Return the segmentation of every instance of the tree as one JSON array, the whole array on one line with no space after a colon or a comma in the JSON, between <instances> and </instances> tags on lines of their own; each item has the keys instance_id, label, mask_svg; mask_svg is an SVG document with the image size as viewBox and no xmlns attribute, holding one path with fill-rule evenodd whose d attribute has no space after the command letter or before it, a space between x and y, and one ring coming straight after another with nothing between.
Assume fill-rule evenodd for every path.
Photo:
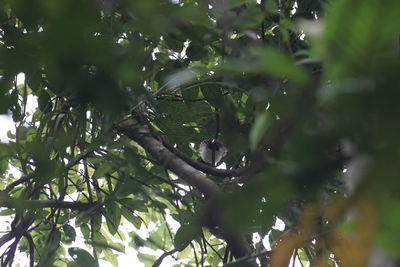
<instances>
[{"instance_id":1,"label":"tree","mask_svg":"<svg viewBox=\"0 0 400 267\"><path fill-rule=\"evenodd\" d=\"M400 204L397 160L399 149L397 114L400 114L398 73L399 65L400 2L367 0L271 1L238 0L206 1L184 0L176 1L78 0L36 1L6 0L0 3L0 113L11 114L16 126L15 133L9 132L10 141L1 143L0 156L0 215L10 219L10 225L0 238L1 266L11 266L16 253L26 252L32 266L97 266L100 258L116 265L116 252L124 252L124 247L114 239L131 240L130 245L139 251L139 257L146 266L159 266L165 257L173 255L177 262L195 266L288 266L291 259L315 266L365 266L378 259L378 266L383 266L381 258L371 258L372 250L393 263L400 255L397 250L399 216L397 210ZM198 160L197 149L203 140L217 140L226 146L228 152L219 167ZM135 232L123 233L120 224L133 224L136 230L151 223L157 226L146 240ZM158 258L140 251L141 247L164 250L164 254ZM74 246L78 228L82 233L88 249ZM29 99L37 100L38 108L30 115L28 111ZM284 221L285 229L281 231L274 227L278 218ZM175 220L180 227L175 231L168 225ZM269 240L272 249L265 248L263 240ZM17 168L19 175L13 174L10 168ZM16 79L23 76L22 85Z\"/></svg>"}]
</instances>

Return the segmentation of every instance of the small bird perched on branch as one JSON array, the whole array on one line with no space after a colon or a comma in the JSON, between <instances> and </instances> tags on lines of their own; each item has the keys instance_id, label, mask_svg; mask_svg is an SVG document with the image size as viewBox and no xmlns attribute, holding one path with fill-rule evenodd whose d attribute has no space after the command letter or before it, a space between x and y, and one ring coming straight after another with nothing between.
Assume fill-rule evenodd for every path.
<instances>
[{"instance_id":1,"label":"small bird perched on branch","mask_svg":"<svg viewBox=\"0 0 400 267\"><path fill-rule=\"evenodd\" d=\"M202 161L208 164L210 164L214 166L227 154L227 148L220 142L214 139L213 140L209 139L205 139L207 140L204 140L200 143L198 152L200 157Z\"/></svg>"}]
</instances>

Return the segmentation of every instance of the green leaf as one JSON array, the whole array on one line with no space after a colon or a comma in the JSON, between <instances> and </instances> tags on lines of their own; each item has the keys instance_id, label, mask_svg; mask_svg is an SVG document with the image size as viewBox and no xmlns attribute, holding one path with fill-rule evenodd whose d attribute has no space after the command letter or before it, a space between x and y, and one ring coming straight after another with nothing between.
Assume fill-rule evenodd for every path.
<instances>
[{"instance_id":1,"label":"green leaf","mask_svg":"<svg viewBox=\"0 0 400 267\"><path fill-rule=\"evenodd\" d=\"M149 267L153 265L153 264L156 260L157 258L153 255L146 254L144 253L140 253L139 251L138 256L138 258L141 262L145 264L146 267L149 266Z\"/></svg>"},{"instance_id":2,"label":"green leaf","mask_svg":"<svg viewBox=\"0 0 400 267\"><path fill-rule=\"evenodd\" d=\"M217 85L212 84L208 85L202 85L200 88L201 91L203 95L206 99L212 106L217 107L221 104L223 99L221 85Z\"/></svg>"},{"instance_id":3,"label":"green leaf","mask_svg":"<svg viewBox=\"0 0 400 267\"><path fill-rule=\"evenodd\" d=\"M19 249L21 252L25 252L28 251L29 247L29 244L26 238L27 237L23 237L19 243L18 246L19 244Z\"/></svg>"},{"instance_id":4,"label":"green leaf","mask_svg":"<svg viewBox=\"0 0 400 267\"><path fill-rule=\"evenodd\" d=\"M90 253L83 249L77 247L73 247L68 249L68 252L71 257L74 261L72 265L69 266L74 267L83 267L81 266L88 267L99 267L98 263L96 261L92 256Z\"/></svg>"},{"instance_id":5,"label":"green leaf","mask_svg":"<svg viewBox=\"0 0 400 267\"><path fill-rule=\"evenodd\" d=\"M126 208L125 207L121 207L121 214L130 222L138 229L139 229L142 223L141 219L133 214L133 213Z\"/></svg>"},{"instance_id":6,"label":"green leaf","mask_svg":"<svg viewBox=\"0 0 400 267\"><path fill-rule=\"evenodd\" d=\"M173 35L173 36L168 35L163 38L165 38L165 42L171 50L173 50L177 52L181 52L183 48L184 44L184 41L178 40L177 40L176 36Z\"/></svg>"},{"instance_id":7,"label":"green leaf","mask_svg":"<svg viewBox=\"0 0 400 267\"><path fill-rule=\"evenodd\" d=\"M192 87L190 88L186 88L182 90L181 91L182 97L186 100L192 100L197 98L199 93L199 88L197 87Z\"/></svg>"},{"instance_id":8,"label":"green leaf","mask_svg":"<svg viewBox=\"0 0 400 267\"><path fill-rule=\"evenodd\" d=\"M181 251L187 247L190 243L193 240L200 236L201 236L201 226L200 228L198 224L183 224L177 231L175 235L174 243L174 247L180 251Z\"/></svg>"},{"instance_id":9,"label":"green leaf","mask_svg":"<svg viewBox=\"0 0 400 267\"><path fill-rule=\"evenodd\" d=\"M14 214L15 214L15 210L13 209L5 209L1 211L0 212L0 216L8 216Z\"/></svg>"},{"instance_id":10,"label":"green leaf","mask_svg":"<svg viewBox=\"0 0 400 267\"><path fill-rule=\"evenodd\" d=\"M249 1L247 0L227 0L226 3L230 8L236 7L246 3L247 2Z\"/></svg>"},{"instance_id":11,"label":"green leaf","mask_svg":"<svg viewBox=\"0 0 400 267\"><path fill-rule=\"evenodd\" d=\"M105 251L108 249L110 249L123 253L125 252L125 247L123 244L109 241L106 240L104 236L97 234L95 239L98 241L87 241L84 243L95 247L100 251Z\"/></svg>"},{"instance_id":12,"label":"green leaf","mask_svg":"<svg viewBox=\"0 0 400 267\"><path fill-rule=\"evenodd\" d=\"M171 244L171 242L167 243L169 240L167 231L168 231L165 224L161 224L163 225L158 226L156 230L149 233L149 237L145 242L146 247L147 247L154 250L159 249L164 249L165 247L169 247Z\"/></svg>"},{"instance_id":13,"label":"green leaf","mask_svg":"<svg viewBox=\"0 0 400 267\"><path fill-rule=\"evenodd\" d=\"M76 237L76 233L75 228L68 224L65 224L63 227L63 229L64 233L65 233L63 242L67 243L71 243L71 242L75 241Z\"/></svg>"},{"instance_id":14,"label":"green leaf","mask_svg":"<svg viewBox=\"0 0 400 267\"><path fill-rule=\"evenodd\" d=\"M133 246L135 247L139 247L137 248L144 246L144 245L146 241L140 237L140 236L133 232L134 233L132 239L131 244L135 245ZM132 233L129 234L132 236Z\"/></svg>"},{"instance_id":15,"label":"green leaf","mask_svg":"<svg viewBox=\"0 0 400 267\"><path fill-rule=\"evenodd\" d=\"M106 223L109 231L111 235L115 235L117 231L120 224L121 218L121 210L119 206L115 201L111 201L111 202L106 203L105 208L106 213L104 215L106 219Z\"/></svg>"},{"instance_id":16,"label":"green leaf","mask_svg":"<svg viewBox=\"0 0 400 267\"><path fill-rule=\"evenodd\" d=\"M90 229L88 225L86 224L81 224L80 227L80 229L86 241L87 240L90 238Z\"/></svg>"},{"instance_id":17,"label":"green leaf","mask_svg":"<svg viewBox=\"0 0 400 267\"><path fill-rule=\"evenodd\" d=\"M253 151L254 150L256 149L258 144L264 135L268 128L272 122L272 119L270 113L266 112L264 112L257 117L252 128L250 132L249 139L250 147Z\"/></svg>"},{"instance_id":18,"label":"green leaf","mask_svg":"<svg viewBox=\"0 0 400 267\"><path fill-rule=\"evenodd\" d=\"M108 242L105 236L99 231L95 231L94 233L93 231L93 238L92 242L93 242L100 246L104 247L104 248L108 246Z\"/></svg>"},{"instance_id":19,"label":"green leaf","mask_svg":"<svg viewBox=\"0 0 400 267\"><path fill-rule=\"evenodd\" d=\"M263 13L259 7L255 5L250 5L252 6L247 6L243 13L239 16L235 23L239 28L244 29L249 28L256 27L260 25L264 17Z\"/></svg>"},{"instance_id":20,"label":"green leaf","mask_svg":"<svg viewBox=\"0 0 400 267\"><path fill-rule=\"evenodd\" d=\"M108 246L110 248L121 253L125 253L125 246L121 243L111 242L113 243L109 243Z\"/></svg>"},{"instance_id":21,"label":"green leaf","mask_svg":"<svg viewBox=\"0 0 400 267\"><path fill-rule=\"evenodd\" d=\"M97 178L100 178L109 173L113 170L114 166L112 163L104 162L96 169L96 170L93 175Z\"/></svg>"},{"instance_id":22,"label":"green leaf","mask_svg":"<svg viewBox=\"0 0 400 267\"><path fill-rule=\"evenodd\" d=\"M260 71L265 71L265 72L278 78L286 77L290 81L296 84L301 85L305 85L309 81L309 77L307 72L300 66L296 65L292 59L278 50L273 48L266 48L262 49L254 49L253 54L257 57L259 61L259 65L258 67Z\"/></svg>"},{"instance_id":23,"label":"green leaf","mask_svg":"<svg viewBox=\"0 0 400 267\"><path fill-rule=\"evenodd\" d=\"M60 247L61 235L60 231L56 229L57 230L52 231L51 229L49 238L42 252L40 259L38 263L38 266L46 266L53 261L56 256L56 252L59 247Z\"/></svg>"},{"instance_id":24,"label":"green leaf","mask_svg":"<svg viewBox=\"0 0 400 267\"><path fill-rule=\"evenodd\" d=\"M104 256L105 260L106 260L112 264L113 266L118 267L118 258L116 254L111 251L113 250L106 249L108 250L104 250Z\"/></svg>"},{"instance_id":25,"label":"green leaf","mask_svg":"<svg viewBox=\"0 0 400 267\"><path fill-rule=\"evenodd\" d=\"M165 82L164 86L167 86L165 87L173 89L175 88L183 85L192 81L196 78L195 73L191 71L188 69L184 69L175 72L167 76Z\"/></svg>"},{"instance_id":26,"label":"green leaf","mask_svg":"<svg viewBox=\"0 0 400 267\"><path fill-rule=\"evenodd\" d=\"M141 200L137 200L129 198L125 198L120 200L122 206L129 208L134 211L147 212L148 212L148 207L147 209L146 201Z\"/></svg>"},{"instance_id":27,"label":"green leaf","mask_svg":"<svg viewBox=\"0 0 400 267\"><path fill-rule=\"evenodd\" d=\"M195 61L201 60L203 57L207 56L208 52L203 46L198 45L194 43L193 43L187 48L186 53L186 54L190 60Z\"/></svg>"},{"instance_id":28,"label":"green leaf","mask_svg":"<svg viewBox=\"0 0 400 267\"><path fill-rule=\"evenodd\" d=\"M52 233L48 243L50 248L58 247L60 243L61 239L61 234L59 230L54 230L54 232Z\"/></svg>"},{"instance_id":29,"label":"green leaf","mask_svg":"<svg viewBox=\"0 0 400 267\"><path fill-rule=\"evenodd\" d=\"M0 175L2 175L7 171L8 167L8 160L0 160Z\"/></svg>"},{"instance_id":30,"label":"green leaf","mask_svg":"<svg viewBox=\"0 0 400 267\"><path fill-rule=\"evenodd\" d=\"M41 90L39 95L38 96L38 103L39 109L43 112L47 112L51 110L52 106L51 100L50 96L46 90Z\"/></svg>"}]
</instances>

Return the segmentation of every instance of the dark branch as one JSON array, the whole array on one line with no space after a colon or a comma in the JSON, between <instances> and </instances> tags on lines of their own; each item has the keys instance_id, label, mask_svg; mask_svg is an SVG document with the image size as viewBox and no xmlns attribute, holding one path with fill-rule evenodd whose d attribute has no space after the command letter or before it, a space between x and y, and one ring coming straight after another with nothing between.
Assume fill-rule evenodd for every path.
<instances>
[{"instance_id":1,"label":"dark branch","mask_svg":"<svg viewBox=\"0 0 400 267\"><path fill-rule=\"evenodd\" d=\"M134 118L128 118L115 125L115 128L119 133L124 134L139 144L158 161L165 167L172 171L180 178L201 192L208 199L214 199L222 192L218 185L198 170L194 168L168 149L159 138L153 136L149 127L145 125L140 125ZM240 258L248 255L252 252L246 239L242 234L236 233L224 233L223 237L230 247L234 256ZM247 263L252 266L257 266L254 260Z\"/></svg>"},{"instance_id":2,"label":"dark branch","mask_svg":"<svg viewBox=\"0 0 400 267\"><path fill-rule=\"evenodd\" d=\"M209 165L208 165L196 160L194 160L179 150L175 148L164 139L162 137L161 141L162 140L163 145L167 148L173 153L187 163L196 169L201 171L201 172L219 177L236 177L241 176L249 169L245 168L240 168L227 170L223 169L218 169Z\"/></svg>"},{"instance_id":3,"label":"dark branch","mask_svg":"<svg viewBox=\"0 0 400 267\"><path fill-rule=\"evenodd\" d=\"M20 220L18 220L16 215L13 222L11 225L12 227L12 231L9 232L4 235L0 238L0 247L1 247L6 243L15 238L16 238L17 241L25 232L26 234L26 229L31 225L32 221L31 219L25 219L21 221L15 226L12 225L15 224Z\"/></svg>"},{"instance_id":4,"label":"dark branch","mask_svg":"<svg viewBox=\"0 0 400 267\"><path fill-rule=\"evenodd\" d=\"M27 239L29 246L29 260L30 258L29 263L30 261L29 266L30 267L34 267L34 250L35 246L32 238L30 234L29 233L25 233L23 236Z\"/></svg>"},{"instance_id":5,"label":"dark branch","mask_svg":"<svg viewBox=\"0 0 400 267\"><path fill-rule=\"evenodd\" d=\"M246 256L240 258L235 261L228 263L223 265L223 267L236 266L237 264L245 262L249 260L250 259L255 258L266 255L268 258L271 253L271 251L264 250L260 252L259 253L253 254Z\"/></svg>"},{"instance_id":6,"label":"dark branch","mask_svg":"<svg viewBox=\"0 0 400 267\"><path fill-rule=\"evenodd\" d=\"M7 193L12 190L12 189L20 184L21 184L29 180L35 176L36 174L37 173L33 172L28 174L24 176L23 176L17 180L8 185L2 192Z\"/></svg>"},{"instance_id":7,"label":"dark branch","mask_svg":"<svg viewBox=\"0 0 400 267\"><path fill-rule=\"evenodd\" d=\"M116 127L117 131L125 134L139 144L155 158L159 162L165 167L171 170L180 178L196 188L205 195L206 198L210 198L216 196L221 191L217 184L196 169L186 163L167 148L165 146L159 139L152 136L149 127L143 125L139 125L135 119L131 118L121 121Z\"/></svg>"},{"instance_id":8,"label":"dark branch","mask_svg":"<svg viewBox=\"0 0 400 267\"><path fill-rule=\"evenodd\" d=\"M33 172L23 176L17 180L8 185L3 191L0 191L0 195L2 193L6 193L10 192L13 188L33 178L36 176L36 172ZM65 170L67 171L73 166L77 164L77 163L88 155L89 151L85 151L73 159L66 165Z\"/></svg>"},{"instance_id":9,"label":"dark branch","mask_svg":"<svg viewBox=\"0 0 400 267\"><path fill-rule=\"evenodd\" d=\"M165 87L154 94L154 97L157 97L164 93L166 91L169 93L174 93L182 90L191 88L197 86L209 83L213 81L218 80L219 77L217 76L209 76L211 77L206 77L200 80L196 80L186 83L179 85L173 86L172 88L170 87Z\"/></svg>"},{"instance_id":10,"label":"dark branch","mask_svg":"<svg viewBox=\"0 0 400 267\"><path fill-rule=\"evenodd\" d=\"M170 250L172 251L167 251L160 256L153 264L152 267L156 267L160 266L165 257L166 257L174 253L179 251L179 250L175 248L175 249Z\"/></svg>"},{"instance_id":11,"label":"dark branch","mask_svg":"<svg viewBox=\"0 0 400 267\"><path fill-rule=\"evenodd\" d=\"M52 200L23 200L12 197L6 196L2 192L0 195L0 207L4 207L18 209L29 209L54 208L64 209L79 210L83 211L89 209L96 205L96 203L72 202L68 201Z\"/></svg>"}]
</instances>

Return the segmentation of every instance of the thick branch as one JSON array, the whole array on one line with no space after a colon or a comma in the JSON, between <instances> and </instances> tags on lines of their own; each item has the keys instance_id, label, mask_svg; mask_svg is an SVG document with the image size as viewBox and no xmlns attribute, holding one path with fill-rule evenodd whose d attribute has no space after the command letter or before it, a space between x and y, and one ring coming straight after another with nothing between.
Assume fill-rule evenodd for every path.
<instances>
[{"instance_id":1,"label":"thick branch","mask_svg":"<svg viewBox=\"0 0 400 267\"><path fill-rule=\"evenodd\" d=\"M151 132L148 126L140 125L138 123L135 119L130 118L122 121L115 126L116 130L120 133L125 134L139 144L158 161L164 166L176 174L180 178L200 191L207 199L214 198L222 192L218 185L198 170L192 167L164 146L161 140L151 135ZM251 250L244 236L237 233L230 233L228 234L223 234L224 239L229 245L235 258L240 258L251 254ZM249 261L249 264L253 266L257 266L255 261Z\"/></svg>"},{"instance_id":2,"label":"thick branch","mask_svg":"<svg viewBox=\"0 0 400 267\"><path fill-rule=\"evenodd\" d=\"M133 119L126 119L117 125L116 129L120 132L125 134L139 144L164 166L172 171L180 178L197 189L204 194L207 199L215 196L221 192L220 188L213 181L178 157L163 145L163 143L158 139L152 136L148 127L146 126L138 125L137 121Z\"/></svg>"}]
</instances>

